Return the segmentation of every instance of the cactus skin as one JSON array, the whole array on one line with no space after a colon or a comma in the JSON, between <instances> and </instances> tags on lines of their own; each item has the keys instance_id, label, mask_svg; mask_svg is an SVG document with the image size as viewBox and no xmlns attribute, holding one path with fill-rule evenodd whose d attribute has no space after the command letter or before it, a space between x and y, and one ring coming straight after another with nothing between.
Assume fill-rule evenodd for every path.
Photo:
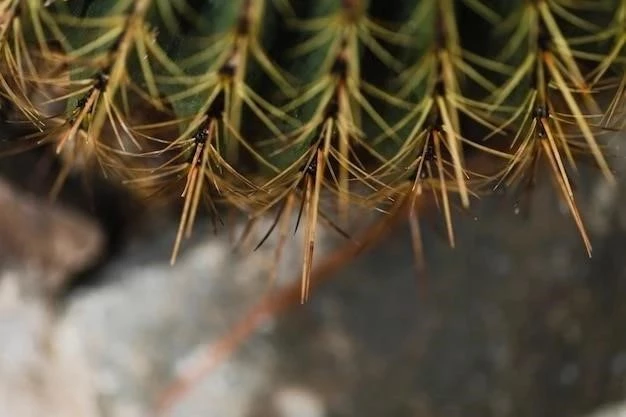
<instances>
[{"instance_id":1,"label":"cactus skin","mask_svg":"<svg viewBox=\"0 0 626 417\"><path fill-rule=\"evenodd\" d=\"M302 298L306 298L317 225L322 219L335 225L332 213L319 207L323 193L334 196L339 222L344 225L354 204L400 213L408 209L416 256L423 267L416 201L426 190L440 200L451 246L455 242L450 210L457 194L462 206L469 207L471 196L505 186L526 188L534 182L541 163L546 166L570 211L589 255L592 249L571 188L576 163L589 155L609 181L615 181L599 139L605 130L623 127L626 0L406 0L393 2L378 0L212 0L0 0L0 91L5 116L33 129L21 139L0 145L0 150L9 153L42 145L51 146L65 164L52 193L56 193L73 170L93 168L149 197L163 196L184 202L172 263L184 238L190 235L200 204L205 202L217 218L220 206L233 207L255 218L274 208L279 212L273 228L298 209L306 220ZM484 152L502 163L498 173L469 171L465 163L468 153Z\"/></svg>"}]
</instances>

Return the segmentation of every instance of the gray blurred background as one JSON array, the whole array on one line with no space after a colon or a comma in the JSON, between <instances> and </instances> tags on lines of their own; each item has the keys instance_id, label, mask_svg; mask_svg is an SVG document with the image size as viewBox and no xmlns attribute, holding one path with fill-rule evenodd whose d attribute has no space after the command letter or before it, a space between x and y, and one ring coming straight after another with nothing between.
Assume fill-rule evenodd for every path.
<instances>
[{"instance_id":1,"label":"gray blurred background","mask_svg":"<svg viewBox=\"0 0 626 417\"><path fill-rule=\"evenodd\" d=\"M449 249L439 214L428 212L422 220L428 275L418 285L406 224L401 224L389 237L344 267L312 292L312 300L267 318L234 353L180 396L163 415L182 417L332 417L579 416L598 415L625 416L618 403L626 397L626 262L623 257L626 241L626 180L616 189L609 187L592 168L580 167L576 196L593 241L593 257L589 260L566 207L560 203L550 180L540 182L528 206L520 206L515 195L499 195L475 201L470 213L455 212L457 249ZM159 211L141 211L116 190L96 186L86 194L77 178L57 204L48 203L32 162L42 160L40 155L2 160L0 187L0 417L140 417L156 415L153 409L175 378L197 368L202 356L268 292L267 269L274 250L268 244L256 252L234 251L226 235L213 235L209 221L202 218L174 268L169 266L169 256L177 224L175 217ZM275 292L299 276L300 243L288 246ZM323 232L316 261L346 242ZM621 179L624 162L616 146L614 164Z\"/></svg>"}]
</instances>

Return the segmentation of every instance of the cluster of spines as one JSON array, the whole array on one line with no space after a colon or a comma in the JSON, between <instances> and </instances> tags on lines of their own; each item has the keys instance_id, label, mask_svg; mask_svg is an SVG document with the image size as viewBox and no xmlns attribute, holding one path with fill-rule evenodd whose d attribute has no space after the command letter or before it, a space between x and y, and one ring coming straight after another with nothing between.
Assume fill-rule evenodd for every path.
<instances>
[{"instance_id":1,"label":"cluster of spines","mask_svg":"<svg viewBox=\"0 0 626 417\"><path fill-rule=\"evenodd\" d=\"M217 219L220 204L239 209L255 220L272 208L279 213L269 232L280 224L280 242L284 242L291 211L306 219L302 297L307 297L317 224L323 220L341 232L353 204L399 213L408 211L417 260L422 258L416 202L425 189L432 192L444 215L450 242L454 246L452 219L453 193L466 208L472 195L503 186L532 185L542 164L546 165L579 230L589 254L592 248L575 201L571 177L581 156L590 155L609 180L614 179L598 139L601 133L620 128L625 85L624 62L626 0L405 0L392 3L375 0L326 0L316 1L260 0L70 0L66 1L0 0L0 92L11 108L9 121L34 130L6 146L10 151L48 144L61 156L64 166L52 193L56 193L71 170L91 166L152 198L165 195L183 199L183 208L172 263L184 238L190 235L200 205L206 203ZM468 168L465 161L471 152L484 152L503 163L497 173ZM335 196L338 221L320 204L325 193Z\"/></svg>"}]
</instances>

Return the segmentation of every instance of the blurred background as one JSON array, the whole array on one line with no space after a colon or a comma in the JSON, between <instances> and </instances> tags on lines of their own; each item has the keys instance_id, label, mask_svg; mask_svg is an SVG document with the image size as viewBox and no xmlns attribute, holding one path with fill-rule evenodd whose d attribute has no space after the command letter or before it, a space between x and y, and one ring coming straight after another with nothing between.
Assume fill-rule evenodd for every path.
<instances>
[{"instance_id":1,"label":"blurred background","mask_svg":"<svg viewBox=\"0 0 626 417\"><path fill-rule=\"evenodd\" d=\"M197 372L220 340L269 292L277 293L300 277L299 238L287 245L277 283L268 287L268 260L274 256L271 242L257 251L235 250L227 232L214 236L210 220L202 218L174 268L168 263L176 228L176 213L137 206L124 192L92 180L86 188L81 175L74 177L57 203L48 202L45 194L51 178L39 174L55 164L38 152L0 161L0 417L153 417L165 398L171 400L159 415L183 417L348 417L626 416L619 403L626 397L626 266L626 180L617 189L609 187L595 170L581 167L577 180L577 198L593 242L593 258L588 258L566 206L560 203L550 180L540 181L528 201L508 192L474 201L471 212L455 211L456 249L449 249L440 216L435 212L421 216L428 275L416 277L407 224L401 224L373 248L348 262L313 291L310 301L302 306L297 299L276 314L267 315L234 352L174 397L163 397L178 379ZM321 233L316 263L347 243L329 233ZM617 178L623 178L624 158L618 146L613 146Z\"/></svg>"}]
</instances>

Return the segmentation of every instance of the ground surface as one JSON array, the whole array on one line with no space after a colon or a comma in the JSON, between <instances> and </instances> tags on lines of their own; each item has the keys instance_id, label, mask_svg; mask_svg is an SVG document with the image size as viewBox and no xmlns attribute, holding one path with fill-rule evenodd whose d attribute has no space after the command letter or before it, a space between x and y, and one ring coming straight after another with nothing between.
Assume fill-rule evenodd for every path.
<instances>
[{"instance_id":1,"label":"ground surface","mask_svg":"<svg viewBox=\"0 0 626 417\"><path fill-rule=\"evenodd\" d=\"M509 416L522 417L583 416L626 398L626 305L622 300L626 290L626 262L623 257L626 240L626 182L615 191L593 175L584 173L578 198L594 242L593 259L588 259L566 208L559 205L548 180L537 189L528 216L511 195L476 202L470 215L456 215L457 249L449 249L436 216L423 222L429 275L422 288L416 283L408 235L404 226L371 251L355 260L314 292L310 302L268 320L234 354L177 401L165 415L181 417L436 416ZM196 368L201 358L193 352L205 352L267 291L266 264L272 253L268 247L247 256L233 252L226 237L213 237L207 224L202 224L174 268L167 263L176 224L162 220L133 234L124 246L98 268L79 277L91 282L59 298L56 289L98 260L105 244L106 224L65 206L51 206L3 183L0 189L0 396L0 417L60 416L146 417L172 379ZM285 278L297 275L298 250L294 245L286 254ZM340 242L324 238L324 251Z\"/></svg>"}]
</instances>

